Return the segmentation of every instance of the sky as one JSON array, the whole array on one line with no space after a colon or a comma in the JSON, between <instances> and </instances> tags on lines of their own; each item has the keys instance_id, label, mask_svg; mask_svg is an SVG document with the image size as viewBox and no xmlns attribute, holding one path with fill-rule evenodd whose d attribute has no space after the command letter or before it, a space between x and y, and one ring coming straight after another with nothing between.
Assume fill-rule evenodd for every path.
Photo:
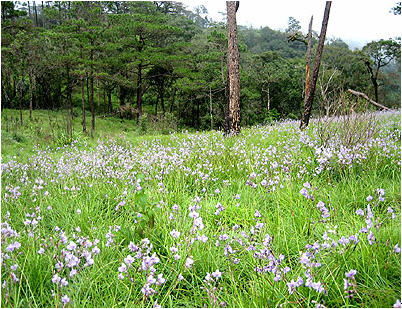
<instances>
[{"instance_id":1,"label":"sky","mask_svg":"<svg viewBox=\"0 0 402 309\"><path fill-rule=\"evenodd\" d=\"M402 15L396 16L390 13L391 8L395 6L398 0L334 0L332 2L326 38L341 38L344 42L348 43L350 48L361 48L367 43L374 40L394 38L401 35L402 23ZM288 18L291 16L297 19L300 23L303 33L307 32L308 24L312 14L314 17L313 28L316 32L320 32L325 5L325 1L321 0L241 0L237 15L237 21L238 25L250 26L258 28L267 26L272 29L284 31L287 27L288 23ZM224 17L220 12L226 12L226 2L221 0L182 0L190 8L199 5L204 5L208 11L208 16L217 21L224 21Z\"/></svg>"}]
</instances>

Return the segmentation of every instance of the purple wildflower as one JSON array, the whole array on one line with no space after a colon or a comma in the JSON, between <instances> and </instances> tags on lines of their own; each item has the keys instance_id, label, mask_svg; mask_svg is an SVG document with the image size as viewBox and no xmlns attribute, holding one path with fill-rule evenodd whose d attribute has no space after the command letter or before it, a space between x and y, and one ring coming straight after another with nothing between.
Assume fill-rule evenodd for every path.
<instances>
[{"instance_id":1,"label":"purple wildflower","mask_svg":"<svg viewBox=\"0 0 402 309\"><path fill-rule=\"evenodd\" d=\"M65 305L68 303L70 303L70 298L66 295L64 295L61 299L62 303Z\"/></svg>"},{"instance_id":2,"label":"purple wildflower","mask_svg":"<svg viewBox=\"0 0 402 309\"><path fill-rule=\"evenodd\" d=\"M353 269L352 268L349 272L345 273L345 276L348 278L352 278L352 280L357 273L357 271Z\"/></svg>"},{"instance_id":3,"label":"purple wildflower","mask_svg":"<svg viewBox=\"0 0 402 309\"><path fill-rule=\"evenodd\" d=\"M181 233L173 229L170 233L170 235L174 238L178 238L179 237Z\"/></svg>"}]
</instances>

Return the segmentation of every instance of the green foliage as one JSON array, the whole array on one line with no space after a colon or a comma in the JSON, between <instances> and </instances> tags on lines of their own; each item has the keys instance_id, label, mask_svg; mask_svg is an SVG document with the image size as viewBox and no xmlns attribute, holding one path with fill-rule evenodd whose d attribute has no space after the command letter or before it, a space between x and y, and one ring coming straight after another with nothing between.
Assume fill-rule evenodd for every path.
<instances>
[{"instance_id":1,"label":"green foliage","mask_svg":"<svg viewBox=\"0 0 402 309\"><path fill-rule=\"evenodd\" d=\"M226 66L227 36L225 24L209 20L207 11L202 6L190 12L183 4L175 2L126 2L79 1L75 2L47 2L37 8L38 22L32 8L30 16L26 4L17 5L13 2L3 2L2 39L2 103L4 107L28 109L32 101L33 109L66 109L71 103L76 117L83 117L77 108L83 106L89 112L93 98L95 117L116 114L117 105L130 105L141 113L152 114L161 121L165 121L163 115L170 113L179 128L218 129L223 128L226 99L225 91L227 74ZM265 111L275 108L282 118L299 117L303 98L306 45L302 42L304 38L299 21L290 16L287 32L276 31L267 27L256 29L239 26L240 73L241 83L241 120L243 126L263 123L266 118ZM387 106L398 106L400 99L400 53L398 40L382 40L370 43L361 51L351 51L341 39L331 39L325 47L321 69L324 80L335 71L339 73L332 87L345 90L349 88L371 94L372 90L370 75L367 68L374 69L379 58L381 69L378 77L380 98ZM81 91L82 80L84 84L84 103ZM291 34L301 38L288 41ZM316 34L312 42L316 45Z\"/></svg>"}]
</instances>

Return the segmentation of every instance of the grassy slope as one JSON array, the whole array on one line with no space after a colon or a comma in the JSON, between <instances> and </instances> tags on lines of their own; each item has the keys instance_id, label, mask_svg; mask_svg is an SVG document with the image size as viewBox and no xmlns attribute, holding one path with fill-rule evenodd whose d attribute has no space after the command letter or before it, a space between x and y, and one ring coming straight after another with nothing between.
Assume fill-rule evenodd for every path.
<instances>
[{"instance_id":1,"label":"grassy slope","mask_svg":"<svg viewBox=\"0 0 402 309\"><path fill-rule=\"evenodd\" d=\"M292 129L244 129L242 137L223 139L216 133L176 134L172 136L138 136L138 129L132 122L115 119L98 119L95 140L77 134L78 143L74 147L60 148L61 114L56 117L53 134L50 129L48 112L35 112L33 122L27 121L22 129L9 120L17 115L15 111L5 111L2 115L2 154L4 163L16 156L16 161L25 162L36 153L34 143L41 143L51 157L58 159L80 151L95 149L98 140L117 140L117 144L124 145L115 161L124 160L132 154L144 154L147 159L159 150L169 147L171 152L181 153L185 140L190 150L183 164L192 171L180 169L180 164L162 178L160 168L163 160L155 162L155 167L145 168L143 163L132 166L132 171L141 171L135 177L143 179L141 192L134 191L125 178L81 178L76 174L62 178L58 184L49 182L56 176L29 168L27 177L33 181L40 176L47 184L48 197L41 192L35 198L31 196L32 186L21 187L21 197L16 200L3 201L5 186L18 184L19 176L2 176L2 222L8 209L12 215L7 221L13 228L21 233L22 255L16 257L20 282L12 287L8 297L2 292L2 306L35 307L40 306L56 306L59 300L50 296L54 287L51 280L55 262L51 256L57 251L51 245L43 256L36 253L49 236L57 237L53 227L60 226L70 238L77 225L81 228L81 235L99 239L101 252L96 258L93 266L83 269L62 291L71 297L72 306L87 307L120 307L153 306L153 300L166 307L200 307L214 305L203 289L205 273L219 269L223 274L217 294L218 303L225 302L231 307L314 306L313 299L330 307L388 307L393 305L401 292L400 254L391 253L393 246L400 241L400 166L395 163L395 159L370 155L365 162L346 169L336 168L314 176L304 173L297 175L300 166L304 164L310 173L315 167L313 152L307 146L298 150L298 138ZM348 246L344 253L334 252L320 254L319 259L323 265L315 270L315 278L325 284L328 295L320 294L304 286L297 289L297 293L289 295L286 283L305 273L298 260L306 245L324 241L321 236L328 227L338 226L338 233L335 239L353 234L365 225L364 219L355 214L356 209L367 207L366 197L372 194L376 200L376 188L385 188L385 201L372 208L375 216L383 223L378 232L373 229L378 242L370 247L364 233L356 247ZM253 251L241 250L235 254L241 263L233 264L223 253L225 248L215 246L216 238L225 232L230 236L235 234L231 228L236 224L247 233L255 223L254 214L257 209L262 214L263 230L255 236L260 248L266 232L273 237L272 250L285 256L284 265L291 267L285 281L275 282L271 273L261 274L253 270L261 264L253 256ZM142 302L141 289L144 279L131 285L129 280L117 280L118 268L128 253L127 245L131 240L137 243L144 237L149 238L162 262L155 267L167 280L152 301ZM193 205L196 195L201 198L199 211L206 227L200 232L210 239L205 243L197 241L186 251L186 237L191 237L192 219L188 217L188 206ZM293 162L289 175L280 171L269 176L280 176L280 182L272 193L259 184L264 177L263 172L275 159L280 165L286 153ZM23 223L27 212L39 205L42 219L35 233L35 241L28 237ZM344 273L356 268L357 294L353 299L347 299L343 290ZM169 234L172 229L180 230L183 246L179 249L183 259L175 263L168 248L177 243ZM320 223L320 213L315 206L320 199L332 210L328 223ZM115 246L105 247L105 235L113 224L121 226L121 230L115 233ZM315 201L308 201L299 192L306 180L312 184ZM256 189L245 184L253 170L257 174ZM177 204L181 207L174 220L169 220L168 215L173 204ZM191 270L184 269L184 259L191 254L195 262ZM193 171L212 174L203 184L200 176L190 176ZM390 221L387 206L393 206L398 219ZM214 215L218 201L226 209L218 216ZM117 212L114 208L121 199L127 203ZM65 190L65 187L80 186L79 193ZM10 277L5 266L1 281ZM268 154L273 144L277 147L277 152ZM181 272L185 279L179 283L177 276ZM76 119L75 130L79 131L79 119ZM305 164L310 156L314 161L310 164ZM137 219L137 212L144 214L143 218ZM161 192L161 181L167 190ZM83 160L81 152L76 164ZM234 198L235 194L240 194L239 201ZM233 243L233 248L240 249L239 245ZM122 194L128 188L127 197ZM78 207L83 212L77 215Z\"/></svg>"}]
</instances>

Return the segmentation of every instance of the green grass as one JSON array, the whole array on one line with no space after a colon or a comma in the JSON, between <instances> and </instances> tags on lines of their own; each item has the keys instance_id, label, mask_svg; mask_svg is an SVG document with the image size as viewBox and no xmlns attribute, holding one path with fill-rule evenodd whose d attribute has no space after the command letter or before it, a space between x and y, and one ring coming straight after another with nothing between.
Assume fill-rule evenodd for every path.
<instances>
[{"instance_id":1,"label":"green grass","mask_svg":"<svg viewBox=\"0 0 402 309\"><path fill-rule=\"evenodd\" d=\"M396 115L381 115L378 122L382 129L360 162L343 165L333 158L320 174L313 175L319 164L313 147L300 143L297 125L284 124L268 127L244 128L240 136L225 139L220 132L183 133L146 135L135 122L111 117L97 119L94 139L82 133L79 116L74 119L74 144L66 143L63 112L34 111L32 121L24 110L24 126L17 124L18 111L4 110L2 114L2 180L2 220L19 233L21 237L2 237L2 253L6 253L7 246L17 240L21 243L21 248L10 253L2 268L2 307L61 307L61 296L69 295L71 307L153 307L155 300L164 307L279 307L314 307L317 302L328 307L391 307L401 295L401 255L393 252L394 244L401 244L400 209L401 194L400 145L400 117ZM128 254L135 255L126 247L132 242L138 245L147 237L160 261L156 266L156 275L162 273L167 282L155 288L159 292L145 300L141 291L146 279L145 272L130 270L134 281L118 279L118 269ZM52 282L56 262L63 259L61 250L69 244L60 243L60 233L54 230L56 226L62 229L71 242L74 233L92 241L98 238L99 255L92 255L95 264L86 268L81 260L78 274L71 278L66 268L58 274L70 283L59 289ZM307 244L323 243L322 234L336 227L337 233L328 235L336 242L343 236L359 234L359 243L317 252L316 257L322 266L311 269L315 282L321 281L327 293L320 293L303 285L290 295L286 284L300 276L305 280L305 267L298 261ZM277 259L281 253L285 257L278 268L288 266L292 269L277 283L273 273L257 273L254 268L267 266L269 261L256 259L248 248L250 244L261 250L266 233L272 237L270 251ZM376 227L371 228L376 240L373 245L368 244L367 235L358 231L367 224L355 213L358 208L366 209L368 195L375 197L371 203ZM344 273L356 268L356 294L349 300L343 288ZM206 290L205 275L218 269L223 273L212 296ZM200 199L198 212L203 221L204 229L194 232L189 207L194 206L196 197ZM322 200L330 210L330 216L324 223L315 204ZM23 223L31 212L42 217L34 230ZM299 193L305 182L311 183L314 201L306 199ZM263 179L276 181L275 190L269 191L260 184ZM106 246L106 236L111 226L114 236L112 246ZM378 202L377 187L385 190L384 202ZM197 234L209 237L207 242L191 241ZM265 224L251 236L250 231L257 221ZM235 253L225 256L224 247L229 242ZM181 259L175 261L171 246L177 246ZM18 186L19 198L5 197ZM226 233L230 239L216 246L215 242ZM195 259L190 270L185 267L186 257ZM313 140L317 139L312 122L308 134ZM174 229L181 232L179 239L174 239L169 233ZM391 220L387 207L395 209L396 219ZM225 208L218 216L214 214L218 203ZM13 283L11 272L16 274L20 281ZM37 188L39 178L44 181L43 189ZM171 210L174 203L180 207L176 213ZM46 248L43 256L37 253L40 247ZM246 245L242 247L237 241L240 237ZM253 217L257 209L262 218ZM114 226L122 227L117 233L113 231ZM242 237L241 232L248 233L249 239ZM17 271L9 268L18 263ZM256 180L249 176L256 172ZM255 189L247 181L256 183ZM125 204L115 209L122 200ZM178 280L180 272L185 279ZM80 190L70 191L73 186Z\"/></svg>"}]
</instances>

